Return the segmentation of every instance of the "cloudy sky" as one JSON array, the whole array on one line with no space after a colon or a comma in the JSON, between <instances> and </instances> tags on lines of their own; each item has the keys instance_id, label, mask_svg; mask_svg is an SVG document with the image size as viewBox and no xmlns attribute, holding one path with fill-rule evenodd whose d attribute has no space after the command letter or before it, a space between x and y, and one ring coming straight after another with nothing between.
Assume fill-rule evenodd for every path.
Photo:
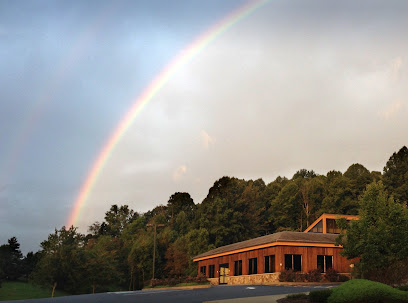
<instances>
[{"instance_id":1,"label":"cloudy sky","mask_svg":"<svg viewBox=\"0 0 408 303\"><path fill-rule=\"evenodd\" d=\"M333 169L344 172L352 163L361 163L370 170L381 170L392 153L408 143L408 3L404 1L337 1L271 0L235 24L175 72L136 117L111 154L88 197L76 224L83 233L92 222L102 219L111 204L127 204L136 211L145 212L160 204L166 204L170 195L178 191L189 192L196 203L200 203L215 180L225 175L248 179L262 178L269 183L279 175L290 178L297 169L306 168L324 174ZM55 229L65 225L92 165L114 130L149 83L184 49L210 28L247 2L239 0L69 1L0 1L0 245L16 235L24 252L39 249L39 244Z\"/></svg>"}]
</instances>

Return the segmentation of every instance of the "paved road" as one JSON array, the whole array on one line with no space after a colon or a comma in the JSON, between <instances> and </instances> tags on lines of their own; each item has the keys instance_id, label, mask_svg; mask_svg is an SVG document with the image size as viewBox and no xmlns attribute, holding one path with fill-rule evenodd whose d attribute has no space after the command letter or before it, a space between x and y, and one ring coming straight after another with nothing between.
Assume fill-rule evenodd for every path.
<instances>
[{"instance_id":1,"label":"paved road","mask_svg":"<svg viewBox=\"0 0 408 303\"><path fill-rule=\"evenodd\" d=\"M293 293L308 292L312 290L321 289L332 287L327 285L321 286L314 285L310 286L256 286L241 285L239 286L220 286L203 289L175 289L157 290L143 291L123 292L105 293L90 295L79 295L75 296L41 299L13 301L7 301L12 303L22 302L37 303L35 302L56 303L112 303L110 302L154 303L158 302L163 303L201 303L205 301L210 301L228 299L262 296L266 296Z\"/></svg>"}]
</instances>

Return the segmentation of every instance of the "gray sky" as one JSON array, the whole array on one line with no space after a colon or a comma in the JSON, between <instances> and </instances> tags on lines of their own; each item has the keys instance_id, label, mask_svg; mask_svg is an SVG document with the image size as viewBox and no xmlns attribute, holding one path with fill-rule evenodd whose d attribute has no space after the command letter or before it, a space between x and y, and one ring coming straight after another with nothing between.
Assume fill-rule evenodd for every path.
<instances>
[{"instance_id":1,"label":"gray sky","mask_svg":"<svg viewBox=\"0 0 408 303\"><path fill-rule=\"evenodd\" d=\"M333 169L344 171L353 163L361 163L370 170L382 170L388 158L408 141L408 3L403 1L304 1L273 0L233 26L177 72L136 118L109 158L84 207L78 225L83 233L94 221L101 220L111 204L127 204L136 211L143 212L168 201L169 196L178 191L189 192L196 203L201 203L214 181L225 175L248 179L262 178L268 183L280 175L290 178L297 169L306 168L324 174ZM82 185L94 161L111 134L138 96L164 67L196 38L246 1L239 1L12 1L0 0L0 245L16 235L24 252L39 249L39 244L56 228L61 228L66 222Z\"/></svg>"}]
</instances>

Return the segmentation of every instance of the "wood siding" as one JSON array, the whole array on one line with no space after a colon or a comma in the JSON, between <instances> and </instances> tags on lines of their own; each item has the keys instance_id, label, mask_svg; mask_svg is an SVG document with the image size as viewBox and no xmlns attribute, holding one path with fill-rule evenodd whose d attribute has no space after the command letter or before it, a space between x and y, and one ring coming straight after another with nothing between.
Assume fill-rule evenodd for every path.
<instances>
[{"instance_id":1,"label":"wood siding","mask_svg":"<svg viewBox=\"0 0 408 303\"><path fill-rule=\"evenodd\" d=\"M274 246L237 253L224 256L216 257L198 261L198 269L202 266L206 266L207 277L209 272L208 267L210 265L215 265L215 278L219 278L219 265L222 264L228 263L230 271L229 275L234 277L234 261L242 260L242 275L248 275L249 265L248 259L257 258L257 273L259 274L264 273L264 256L275 255L275 271L279 272L284 270L285 263L284 259L286 254L298 254L302 256L302 272L307 272L310 270L317 269L317 255L328 255L333 256L333 268L341 273L347 273L351 272L350 265L352 262L341 256L340 253L342 249L341 247L319 247L297 246Z\"/></svg>"}]
</instances>

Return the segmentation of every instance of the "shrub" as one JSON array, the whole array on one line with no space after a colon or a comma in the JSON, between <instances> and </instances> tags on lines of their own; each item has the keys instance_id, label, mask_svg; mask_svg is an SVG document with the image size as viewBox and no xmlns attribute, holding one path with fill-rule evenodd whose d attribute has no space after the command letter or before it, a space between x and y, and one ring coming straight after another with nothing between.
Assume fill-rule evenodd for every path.
<instances>
[{"instance_id":1,"label":"shrub","mask_svg":"<svg viewBox=\"0 0 408 303\"><path fill-rule=\"evenodd\" d=\"M322 279L321 270L319 269L313 269L315 270L310 270L306 275L306 280L309 282L320 282Z\"/></svg>"},{"instance_id":2,"label":"shrub","mask_svg":"<svg viewBox=\"0 0 408 303\"><path fill-rule=\"evenodd\" d=\"M332 290L332 293L328 299L327 303L359 303L363 302L378 303L399 303L408 302L408 293L391 287L391 286L377 282L360 279L354 279L346 282Z\"/></svg>"},{"instance_id":3,"label":"shrub","mask_svg":"<svg viewBox=\"0 0 408 303\"><path fill-rule=\"evenodd\" d=\"M207 282L207 277L203 275L200 273L198 276L197 274L196 281L194 282L201 283Z\"/></svg>"},{"instance_id":4,"label":"shrub","mask_svg":"<svg viewBox=\"0 0 408 303\"><path fill-rule=\"evenodd\" d=\"M295 272L295 282L305 282L306 280L306 274L298 272Z\"/></svg>"},{"instance_id":5,"label":"shrub","mask_svg":"<svg viewBox=\"0 0 408 303\"><path fill-rule=\"evenodd\" d=\"M335 270L333 268L329 268L326 273L325 275L325 279L330 282L338 282L339 278L339 273Z\"/></svg>"},{"instance_id":6,"label":"shrub","mask_svg":"<svg viewBox=\"0 0 408 303\"><path fill-rule=\"evenodd\" d=\"M332 289L327 289L323 290L311 291L309 294L309 301L312 303L326 303L328 299L332 293Z\"/></svg>"},{"instance_id":7,"label":"shrub","mask_svg":"<svg viewBox=\"0 0 408 303\"><path fill-rule=\"evenodd\" d=\"M282 282L294 282L295 280L295 272L291 269L287 269L289 270L282 271L279 276L279 281Z\"/></svg>"},{"instance_id":8,"label":"shrub","mask_svg":"<svg viewBox=\"0 0 408 303\"><path fill-rule=\"evenodd\" d=\"M401 286L396 289L403 291L408 291L408 285L403 285L405 286Z\"/></svg>"}]
</instances>

